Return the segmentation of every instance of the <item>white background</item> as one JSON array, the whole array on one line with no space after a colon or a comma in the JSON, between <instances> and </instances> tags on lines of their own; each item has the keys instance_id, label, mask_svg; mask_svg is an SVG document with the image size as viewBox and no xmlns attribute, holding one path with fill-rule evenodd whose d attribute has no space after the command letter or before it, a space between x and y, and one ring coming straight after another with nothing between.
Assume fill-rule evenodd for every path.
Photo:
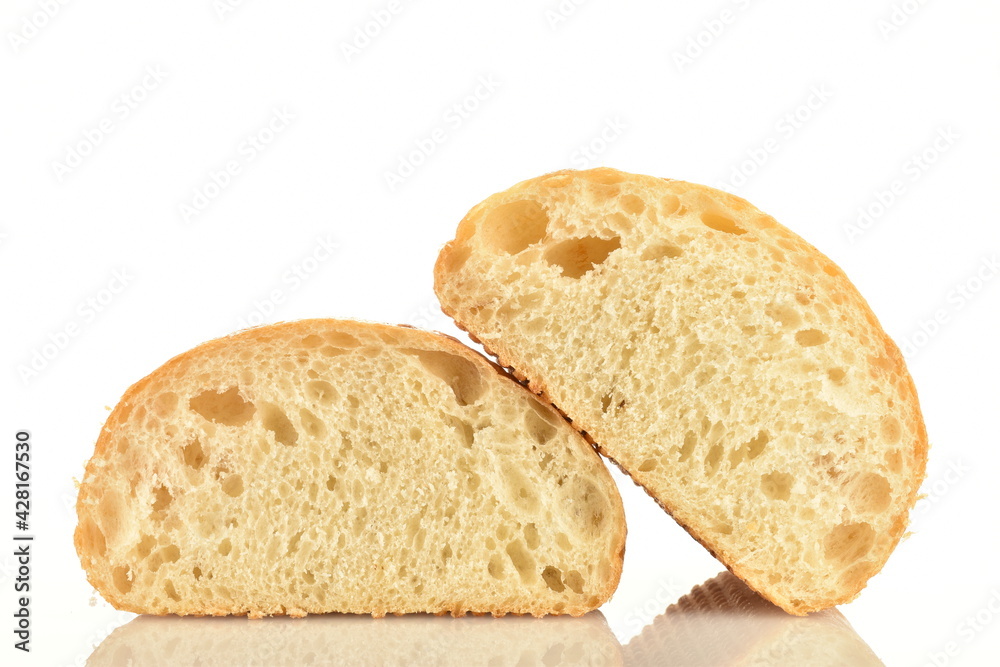
<instances>
[{"instance_id":1,"label":"white background","mask_svg":"<svg viewBox=\"0 0 1000 667\"><path fill-rule=\"evenodd\" d=\"M72 549L74 485L105 417L126 387L175 354L249 323L327 316L409 323L454 333L432 296L431 263L466 211L490 193L553 169L601 165L726 187L746 197L827 253L848 272L908 356L933 444L924 501L915 514L913 533L856 602L841 608L860 635L888 665L994 665L1000 653L1000 613L989 610L991 595L1000 601L998 390L1000 282L990 264L1000 251L997 217L1000 7L986 0L801 2L793 0L689 2L531 2L405 1L363 49L344 49L387 2L192 1L165 3L6 0L0 15L0 252L3 370L2 432L9 463L15 429L30 429L34 444L34 652L27 658L11 648L11 549L1 549L3 659L43 665L80 664L111 628L127 619L93 596ZM603 613L623 644L669 603L722 568L636 488L619 476L631 530L622 585ZM9 545L14 500L0 491L0 537ZM224 188L211 185L230 160L240 168ZM421 163L398 182L401 160Z\"/></svg>"}]
</instances>

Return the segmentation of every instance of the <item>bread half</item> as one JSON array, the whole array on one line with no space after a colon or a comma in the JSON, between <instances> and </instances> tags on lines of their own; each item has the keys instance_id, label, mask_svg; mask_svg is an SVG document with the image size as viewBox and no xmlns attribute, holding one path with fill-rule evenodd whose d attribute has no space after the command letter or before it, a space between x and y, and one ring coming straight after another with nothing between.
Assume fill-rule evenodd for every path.
<instances>
[{"instance_id":1,"label":"bread half","mask_svg":"<svg viewBox=\"0 0 1000 667\"><path fill-rule=\"evenodd\" d=\"M880 569L904 533L925 470L927 441L915 389L900 353L843 271L808 243L742 199L704 186L603 169L558 172L524 182L473 207L440 255L435 270L436 290L444 310L536 391L545 395L736 575L787 611L800 615L851 600Z\"/></svg>"},{"instance_id":2,"label":"bread half","mask_svg":"<svg viewBox=\"0 0 1000 667\"><path fill-rule=\"evenodd\" d=\"M791 616L754 593L740 580L727 571L696 587L658 617L624 648L625 664L654 666L675 664L687 667L747 667L763 665L789 665L817 667L883 667L883 663L837 609L828 609L805 618Z\"/></svg>"},{"instance_id":3,"label":"bread half","mask_svg":"<svg viewBox=\"0 0 1000 667\"><path fill-rule=\"evenodd\" d=\"M86 667L170 667L192 665L203 667L301 667L314 664L326 667L411 667L415 665L432 665L436 667L616 667L622 665L621 647L599 611L580 618L552 617L541 619L509 616L501 619L468 617L457 619L415 615L377 620L359 616L325 615L302 620L279 618L254 621L238 618L201 619L141 616L114 630L89 657Z\"/></svg>"},{"instance_id":4,"label":"bread half","mask_svg":"<svg viewBox=\"0 0 1000 667\"><path fill-rule=\"evenodd\" d=\"M107 420L79 490L76 548L91 583L115 608L149 614L265 615L346 612L382 616L388 613L582 614L605 603L618 585L626 531L621 500L608 471L594 449L559 415L477 353L446 337L409 328L331 320L307 320L247 330L200 346L171 360L129 389Z\"/></svg>"}]
</instances>

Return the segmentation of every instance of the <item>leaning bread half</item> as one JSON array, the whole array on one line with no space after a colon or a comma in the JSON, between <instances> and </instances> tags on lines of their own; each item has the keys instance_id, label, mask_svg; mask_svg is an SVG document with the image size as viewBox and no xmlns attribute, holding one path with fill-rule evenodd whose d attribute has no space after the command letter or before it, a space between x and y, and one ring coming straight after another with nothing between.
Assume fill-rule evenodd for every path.
<instances>
[{"instance_id":1,"label":"leaning bread half","mask_svg":"<svg viewBox=\"0 0 1000 667\"><path fill-rule=\"evenodd\" d=\"M388 613L582 614L604 603L616 588L622 565L625 530L622 503L608 471L594 449L559 415L477 353L446 337L409 328L330 320L307 320L247 330L200 346L171 360L129 389L107 420L79 490L76 548L92 585L118 609L153 614L265 615L346 612L382 616Z\"/></svg>"},{"instance_id":2,"label":"leaning bread half","mask_svg":"<svg viewBox=\"0 0 1000 667\"><path fill-rule=\"evenodd\" d=\"M904 533L925 470L927 441L915 390L897 346L887 337L864 299L840 269L808 243L742 199L704 186L602 169L559 172L524 182L472 208L438 258L434 279L443 309L537 392L544 394L736 575L787 611L800 615L851 600L880 569Z\"/></svg>"}]
</instances>

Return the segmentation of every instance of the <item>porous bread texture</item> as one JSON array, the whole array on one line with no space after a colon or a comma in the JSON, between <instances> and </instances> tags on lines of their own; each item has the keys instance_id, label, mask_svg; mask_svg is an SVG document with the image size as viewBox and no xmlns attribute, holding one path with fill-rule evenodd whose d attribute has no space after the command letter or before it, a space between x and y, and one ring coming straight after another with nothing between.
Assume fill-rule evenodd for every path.
<instances>
[{"instance_id":1,"label":"porous bread texture","mask_svg":"<svg viewBox=\"0 0 1000 667\"><path fill-rule=\"evenodd\" d=\"M456 619L417 615L377 620L360 616L324 615L301 620L278 618L255 621L238 618L203 619L141 616L114 630L89 657L87 667L123 667L130 664L145 667L172 667L176 665L223 666L296 667L319 664L332 667L410 667L414 665L433 665L439 667L542 667L575 666L610 667L622 665L621 647L599 611L578 618L552 617L541 619L511 616L499 619L470 617Z\"/></svg>"},{"instance_id":2,"label":"porous bread texture","mask_svg":"<svg viewBox=\"0 0 1000 667\"><path fill-rule=\"evenodd\" d=\"M742 199L709 187L604 169L557 172L524 182L472 208L438 258L434 283L444 311L537 392L545 395L684 527L747 584L792 614L802 614L850 601L881 568L904 533L926 466L927 440L915 389L900 353L854 286L837 266L808 243Z\"/></svg>"},{"instance_id":3,"label":"porous bread texture","mask_svg":"<svg viewBox=\"0 0 1000 667\"><path fill-rule=\"evenodd\" d=\"M267 615L342 612L382 615L407 612L580 615L601 605L615 591L621 572L625 533L622 503L610 474L593 448L559 415L477 353L446 337L409 328L331 320L307 320L253 329L207 343L178 356L129 389L107 420L79 490L76 547L91 584L117 609L151 614Z\"/></svg>"},{"instance_id":4,"label":"porous bread texture","mask_svg":"<svg viewBox=\"0 0 1000 667\"><path fill-rule=\"evenodd\" d=\"M731 573L725 572L694 589L660 615L624 648L625 664L657 666L675 664L691 667L769 667L775 665L788 665L818 667L881 667L883 664L837 609L828 609L804 618L791 616L762 598Z\"/></svg>"}]
</instances>

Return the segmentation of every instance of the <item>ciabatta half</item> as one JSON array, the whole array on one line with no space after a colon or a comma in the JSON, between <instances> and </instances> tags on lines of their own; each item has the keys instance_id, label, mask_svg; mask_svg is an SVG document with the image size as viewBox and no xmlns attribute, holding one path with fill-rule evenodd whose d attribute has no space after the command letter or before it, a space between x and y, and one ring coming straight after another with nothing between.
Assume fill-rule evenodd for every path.
<instances>
[{"instance_id":1,"label":"ciabatta half","mask_svg":"<svg viewBox=\"0 0 1000 667\"><path fill-rule=\"evenodd\" d=\"M915 389L900 352L843 271L811 245L741 198L703 186L604 169L556 172L521 183L472 208L440 255L435 271L436 291L446 312L540 394L544 394L735 574L786 611L802 614L852 600L883 565L904 533L926 466L927 440Z\"/></svg>"},{"instance_id":2,"label":"ciabatta half","mask_svg":"<svg viewBox=\"0 0 1000 667\"><path fill-rule=\"evenodd\" d=\"M118 609L153 614L263 615L350 612L382 616L388 613L584 614L608 600L619 581L625 537L624 515L617 489L597 452L558 414L478 354L447 337L407 328L331 320L308 320L247 330L203 345L173 359L130 388L107 420L79 490L76 546L91 583Z\"/></svg>"}]
</instances>

